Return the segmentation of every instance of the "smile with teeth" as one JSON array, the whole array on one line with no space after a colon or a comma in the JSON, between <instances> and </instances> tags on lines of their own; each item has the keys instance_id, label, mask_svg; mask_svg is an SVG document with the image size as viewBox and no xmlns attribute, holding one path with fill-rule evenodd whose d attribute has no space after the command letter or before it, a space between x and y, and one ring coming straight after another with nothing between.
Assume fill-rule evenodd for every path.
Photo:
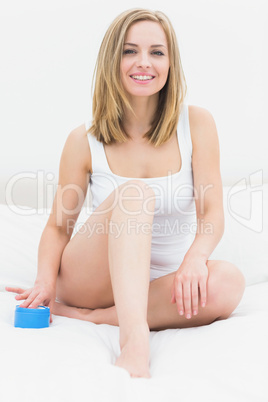
<instances>
[{"instance_id":1,"label":"smile with teeth","mask_svg":"<svg viewBox=\"0 0 268 402\"><path fill-rule=\"evenodd\" d=\"M131 75L130 77L136 80L144 81L148 80L152 80L154 77L154 76L138 75Z\"/></svg>"}]
</instances>

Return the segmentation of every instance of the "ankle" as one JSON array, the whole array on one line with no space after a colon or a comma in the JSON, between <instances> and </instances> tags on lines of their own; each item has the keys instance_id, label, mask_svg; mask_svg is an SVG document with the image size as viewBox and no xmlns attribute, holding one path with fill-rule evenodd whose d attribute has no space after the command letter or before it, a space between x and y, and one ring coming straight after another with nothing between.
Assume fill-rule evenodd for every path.
<instances>
[{"instance_id":1,"label":"ankle","mask_svg":"<svg viewBox=\"0 0 268 402\"><path fill-rule=\"evenodd\" d=\"M120 328L120 345L121 349L129 342L139 340L139 339L143 341L147 338L149 341L150 330L147 322L142 324L139 324L132 327L124 328L125 329Z\"/></svg>"}]
</instances>

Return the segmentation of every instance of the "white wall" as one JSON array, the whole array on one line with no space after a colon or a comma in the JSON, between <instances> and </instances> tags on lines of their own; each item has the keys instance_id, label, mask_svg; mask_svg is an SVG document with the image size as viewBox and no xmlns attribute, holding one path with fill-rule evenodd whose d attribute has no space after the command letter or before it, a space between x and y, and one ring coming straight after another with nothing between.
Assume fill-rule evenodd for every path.
<instances>
[{"instance_id":1,"label":"white wall","mask_svg":"<svg viewBox=\"0 0 268 402\"><path fill-rule=\"evenodd\" d=\"M234 183L257 171L263 171L264 180L268 182L267 145L268 130L267 117L268 103L267 99L268 85L267 74L268 68L267 53L268 23L267 0L261 0L142 0L87 1L83 0L49 0L45 2L34 0L9 0L1 3L0 21L1 55L0 72L0 111L0 159L2 190L1 203L3 198L4 183L17 173L43 171L44 176L51 172L57 179L60 156L67 136L71 130L85 121L91 115L91 82L99 45L108 26L119 13L129 8L140 7L161 10L169 16L177 33L183 65L188 87L187 103L206 107L213 115L217 125L221 149L221 169L224 183Z\"/></svg>"}]
</instances>

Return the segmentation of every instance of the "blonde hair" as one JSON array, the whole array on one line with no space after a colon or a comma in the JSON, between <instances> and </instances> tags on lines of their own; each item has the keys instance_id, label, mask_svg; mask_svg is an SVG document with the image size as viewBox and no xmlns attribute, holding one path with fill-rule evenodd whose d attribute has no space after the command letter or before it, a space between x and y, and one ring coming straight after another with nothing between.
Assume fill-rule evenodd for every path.
<instances>
[{"instance_id":1,"label":"blonde hair","mask_svg":"<svg viewBox=\"0 0 268 402\"><path fill-rule=\"evenodd\" d=\"M94 72L95 84L92 107L92 124L88 131L100 141L106 144L117 142L126 142L129 137L127 133L123 131L122 122L124 112L124 108L129 108L134 113L128 100L121 82L120 75L120 67L123 51L124 40L127 32L131 25L139 21L151 21L158 22L162 27L166 35L170 61L170 67L168 77L166 83L159 93L159 98L158 105L152 125L149 131L145 133L143 137L147 137L150 143L158 146L168 140L176 129L182 104L186 95L187 88L179 51L176 35L171 23L167 16L161 12L138 8L129 10L122 13L112 22L105 35L101 44Z\"/></svg>"}]
</instances>

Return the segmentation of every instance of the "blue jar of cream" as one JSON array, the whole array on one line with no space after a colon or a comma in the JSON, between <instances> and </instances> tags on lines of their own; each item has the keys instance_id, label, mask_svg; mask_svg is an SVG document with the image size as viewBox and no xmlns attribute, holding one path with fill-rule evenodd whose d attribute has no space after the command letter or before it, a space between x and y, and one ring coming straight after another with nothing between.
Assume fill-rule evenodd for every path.
<instances>
[{"instance_id":1,"label":"blue jar of cream","mask_svg":"<svg viewBox=\"0 0 268 402\"><path fill-rule=\"evenodd\" d=\"M24 308L17 305L15 311L15 316L14 325L15 327L26 328L42 328L49 327L50 315L50 308L46 306L41 306L41 305L34 309L32 308Z\"/></svg>"}]
</instances>

